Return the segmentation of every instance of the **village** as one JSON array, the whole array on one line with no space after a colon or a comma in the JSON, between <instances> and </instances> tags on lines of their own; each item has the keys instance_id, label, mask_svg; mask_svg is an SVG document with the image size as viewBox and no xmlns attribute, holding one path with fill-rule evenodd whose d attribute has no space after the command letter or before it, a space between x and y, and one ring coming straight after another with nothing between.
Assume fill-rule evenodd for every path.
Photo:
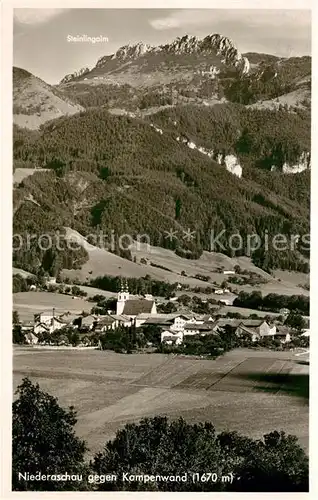
<instances>
[{"instance_id":1,"label":"village","mask_svg":"<svg viewBox=\"0 0 318 500\"><path fill-rule=\"evenodd\" d=\"M114 333L120 329L127 332L152 332L151 336L157 338L155 343L173 347L181 346L190 339L216 336L226 330L239 339L245 340L243 346L260 344L265 347L287 348L294 345L296 339L296 346L306 347L309 342L309 324L297 331L283 322L290 313L288 309L281 310L280 316L268 315L262 317L252 313L250 317L244 317L239 314L240 308L236 308L238 313L222 314L221 300L219 306L214 309L212 314L200 314L181 304L172 312L157 312L161 302L150 294L142 296L132 295L129 291L127 281L123 281L116 297L112 302L114 308L107 310L107 314L93 313L96 309L92 308L90 314L86 312L76 313L68 311L57 313L54 307L34 314L33 321L21 322L18 326L25 344L34 346L46 345L50 346L55 345L62 346L75 345L79 347L100 347L100 337L110 333ZM148 335L146 345L150 348L153 344ZM71 339L73 333L77 335ZM175 303L175 298L170 299Z\"/></svg>"}]
</instances>

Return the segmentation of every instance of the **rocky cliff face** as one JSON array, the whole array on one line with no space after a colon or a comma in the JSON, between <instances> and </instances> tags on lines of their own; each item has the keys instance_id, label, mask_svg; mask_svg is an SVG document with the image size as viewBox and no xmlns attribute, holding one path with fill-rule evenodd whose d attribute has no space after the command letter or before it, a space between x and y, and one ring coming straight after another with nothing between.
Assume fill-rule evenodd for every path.
<instances>
[{"instance_id":1,"label":"rocky cliff face","mask_svg":"<svg viewBox=\"0 0 318 500\"><path fill-rule=\"evenodd\" d=\"M213 54L221 57L223 63L227 65L232 66L244 74L248 73L250 69L250 65L248 59L241 54L232 40L219 34L209 35L202 39L192 36L186 35L182 37L177 37L174 41L169 44L162 45L157 47L140 42L134 45L129 44L119 48L117 52L111 56L105 56L99 59L96 65L99 68L104 66L111 60L118 60L122 61L133 60L143 56L147 53L163 53L179 55L186 54Z\"/></svg>"},{"instance_id":2,"label":"rocky cliff face","mask_svg":"<svg viewBox=\"0 0 318 500\"><path fill-rule=\"evenodd\" d=\"M82 76L88 73L91 70L87 67L83 68L79 69L81 70L76 71L73 73L68 74L62 79L60 83L63 84L63 83L67 83L76 79L77 78Z\"/></svg>"},{"instance_id":3,"label":"rocky cliff face","mask_svg":"<svg viewBox=\"0 0 318 500\"><path fill-rule=\"evenodd\" d=\"M226 168L230 173L240 178L242 177L242 168L237 157L231 154L228 155L222 154L211 149L208 149L201 146L198 147L194 142L187 139L188 138L178 136L176 139L177 141L187 145L191 149L196 150L202 154L207 156ZM156 129L158 131L162 129Z\"/></svg>"},{"instance_id":4,"label":"rocky cliff face","mask_svg":"<svg viewBox=\"0 0 318 500\"><path fill-rule=\"evenodd\" d=\"M294 174L299 173L311 168L311 154L308 152L303 151L299 158L297 162L293 163L290 163L286 162L282 165L281 169L275 165L271 167L271 171L276 171L281 170L283 173L288 174Z\"/></svg>"},{"instance_id":5,"label":"rocky cliff face","mask_svg":"<svg viewBox=\"0 0 318 500\"><path fill-rule=\"evenodd\" d=\"M300 173L301 172L311 168L311 156L309 152L303 152L300 156L298 161L294 164L292 164L285 162L282 167L282 172L288 174Z\"/></svg>"}]
</instances>

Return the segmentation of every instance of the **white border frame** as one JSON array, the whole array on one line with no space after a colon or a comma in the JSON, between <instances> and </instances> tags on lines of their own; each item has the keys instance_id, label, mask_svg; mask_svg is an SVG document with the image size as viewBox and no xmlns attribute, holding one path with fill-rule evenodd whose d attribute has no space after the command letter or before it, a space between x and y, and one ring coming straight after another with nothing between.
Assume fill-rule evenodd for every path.
<instances>
[{"instance_id":1,"label":"white border frame","mask_svg":"<svg viewBox=\"0 0 318 500\"><path fill-rule=\"evenodd\" d=\"M20 8L160 8L173 9L177 8L264 9L305 9L312 10L312 26L318 26L317 11L314 0L233 0L117 0L113 2L97 0L26 0L2 0L1 11L1 121L2 128L1 140L1 195L0 199L1 207L0 231L1 237L0 252L1 272L0 277L1 295L1 313L0 317L1 347L1 466L0 478L1 485L1 498L17 498L26 495L31 499L46 498L72 498L96 496L113 498L115 496L119 498L170 498L174 500L184 497L199 496L195 493L150 493L130 492L90 493L76 492L72 493L38 492L11 492L11 415L12 393L12 356L11 333L12 301L12 131L12 84L13 8ZM310 405L310 493L297 494L259 493L200 493L200 498L228 499L232 500L234 496L245 500L247 496L261 500L269 497L273 499L307 498L318 494L318 483L313 471L318 469L317 450L314 445L317 435L318 407L313 388L318 386L318 371L312 369L318 355L318 333L315 335L315 329L318 324L318 307L314 307L318 296L318 259L315 254L316 242L318 246L318 212L318 169L314 166L318 157L318 141L315 141L314 131L318 129L317 117L318 105L316 93L318 82L315 45L317 37L312 27L312 57L313 61L312 78L312 158L311 211L311 247L312 251L311 266L311 329L314 333L311 338Z\"/></svg>"}]
</instances>

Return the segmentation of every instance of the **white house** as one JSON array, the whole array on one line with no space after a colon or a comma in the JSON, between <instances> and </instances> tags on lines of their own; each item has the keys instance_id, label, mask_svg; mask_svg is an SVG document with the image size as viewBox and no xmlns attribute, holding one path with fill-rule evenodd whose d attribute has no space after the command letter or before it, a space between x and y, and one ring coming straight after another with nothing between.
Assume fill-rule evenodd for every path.
<instances>
[{"instance_id":1,"label":"white house","mask_svg":"<svg viewBox=\"0 0 318 500\"><path fill-rule=\"evenodd\" d=\"M115 328L117 328L119 326L123 326L128 327L126 326L131 326L135 319L125 315L114 315L114 314L110 316L115 320Z\"/></svg>"},{"instance_id":2,"label":"white house","mask_svg":"<svg viewBox=\"0 0 318 500\"><path fill-rule=\"evenodd\" d=\"M189 320L190 319L189 316L188 316L181 314L179 315L178 315L174 318L170 328L172 332L173 331L177 332L179 331L183 331L184 327L184 326Z\"/></svg>"},{"instance_id":3,"label":"white house","mask_svg":"<svg viewBox=\"0 0 318 500\"><path fill-rule=\"evenodd\" d=\"M97 320L98 321L95 330L99 332L105 332L109 330L113 330L118 326L118 322L115 318L110 315L105 315L107 316L98 317Z\"/></svg>"},{"instance_id":4,"label":"white house","mask_svg":"<svg viewBox=\"0 0 318 500\"><path fill-rule=\"evenodd\" d=\"M257 327L257 329L261 337L270 336L275 336L276 332L276 325L272 324L273 325L266 323L268 322L264 321Z\"/></svg>"},{"instance_id":5,"label":"white house","mask_svg":"<svg viewBox=\"0 0 318 500\"><path fill-rule=\"evenodd\" d=\"M183 338L183 333L181 332L173 332L170 330L165 330L161 332L161 341L170 345L174 345L172 344L178 345L182 344Z\"/></svg>"},{"instance_id":6,"label":"white house","mask_svg":"<svg viewBox=\"0 0 318 500\"><path fill-rule=\"evenodd\" d=\"M58 330L66 326L67 324L62 321L58 318L54 317L51 317L51 319L44 322L44 321L37 321L32 332L36 335L40 333L46 332L51 334L52 333L56 330Z\"/></svg>"},{"instance_id":7,"label":"white house","mask_svg":"<svg viewBox=\"0 0 318 500\"><path fill-rule=\"evenodd\" d=\"M247 319L240 322L240 323L235 332L239 336L246 334L250 335L253 342L261 339L265 337L275 337L276 333L276 325L269 325L266 321L262 320L251 320Z\"/></svg>"},{"instance_id":8,"label":"white house","mask_svg":"<svg viewBox=\"0 0 318 500\"><path fill-rule=\"evenodd\" d=\"M46 311L41 312L34 315L34 322L36 323L40 323L49 324L51 321L54 316L55 318L55 312L54 307L53 309Z\"/></svg>"}]
</instances>

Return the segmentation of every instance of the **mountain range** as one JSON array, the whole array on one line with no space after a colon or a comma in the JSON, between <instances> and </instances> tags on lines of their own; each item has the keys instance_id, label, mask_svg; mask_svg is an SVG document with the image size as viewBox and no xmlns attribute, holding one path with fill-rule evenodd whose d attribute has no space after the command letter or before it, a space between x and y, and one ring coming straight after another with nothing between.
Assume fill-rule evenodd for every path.
<instances>
[{"instance_id":1,"label":"mountain range","mask_svg":"<svg viewBox=\"0 0 318 500\"><path fill-rule=\"evenodd\" d=\"M310 142L311 58L307 56L295 58L280 58L272 55L252 53L242 54L231 40L218 34L211 34L202 39L186 35L170 43L156 47L141 43L120 47L115 54L102 56L91 70L86 67L64 77L58 85L50 85L25 70L13 68L14 169L34 169L14 189L14 229L19 232L53 230L69 226L84 236L97 229L134 235L143 232L151 236L153 244L170 248L186 258L195 258L209 248L209 229L214 228L238 231L245 236L252 231L259 233L306 234L309 230L310 188ZM297 252L256 251L252 257L257 265L267 270L277 267L299 270L308 269L308 253L297 247ZM33 272L50 259L42 253L23 250L15 255L15 265ZM161 236L172 228L180 231L195 228L197 237L195 241L169 242ZM55 268L73 264L62 262ZM224 252L231 255L227 247Z\"/></svg>"}]
</instances>

